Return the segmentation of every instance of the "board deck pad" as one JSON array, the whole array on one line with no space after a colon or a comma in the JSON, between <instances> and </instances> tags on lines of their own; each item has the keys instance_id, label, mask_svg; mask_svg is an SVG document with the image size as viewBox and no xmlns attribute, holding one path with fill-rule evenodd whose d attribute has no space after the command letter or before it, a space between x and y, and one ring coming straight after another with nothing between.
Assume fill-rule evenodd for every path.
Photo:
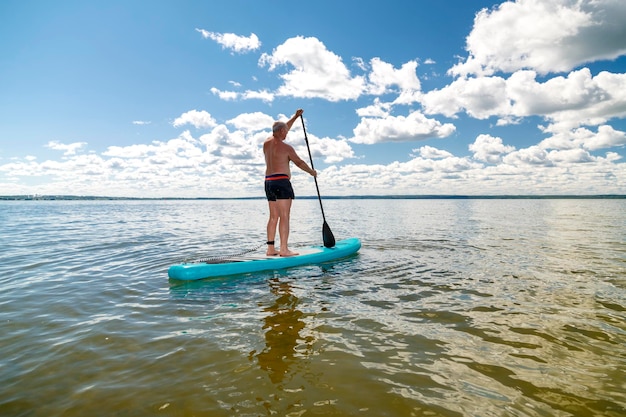
<instances>
[{"instance_id":1,"label":"board deck pad","mask_svg":"<svg viewBox=\"0 0 626 417\"><path fill-rule=\"evenodd\" d=\"M238 262L252 260L261 260L274 259L280 256L276 255L272 256L270 255L243 255L237 256L224 258L225 261L230 262ZM305 255L322 252L321 248L306 247L304 248L297 248L292 251L299 253L297 256ZM214 263L212 262L206 262L209 263Z\"/></svg>"},{"instance_id":2,"label":"board deck pad","mask_svg":"<svg viewBox=\"0 0 626 417\"><path fill-rule=\"evenodd\" d=\"M235 256L221 257L213 259L209 259L205 261L201 261L191 262L197 264L220 264L236 262L242 262L256 260L264 260L273 259L278 257L278 255L270 255L258 254L256 255L245 255ZM309 247L303 248L297 248L292 251L299 253L298 257L299 256L322 252L321 249L317 248Z\"/></svg>"}]
</instances>

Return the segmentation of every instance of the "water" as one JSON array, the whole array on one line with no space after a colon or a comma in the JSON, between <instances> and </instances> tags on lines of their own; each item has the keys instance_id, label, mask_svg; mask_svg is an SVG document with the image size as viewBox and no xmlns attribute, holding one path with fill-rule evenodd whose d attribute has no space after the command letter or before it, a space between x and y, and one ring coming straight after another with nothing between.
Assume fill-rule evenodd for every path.
<instances>
[{"instance_id":1,"label":"water","mask_svg":"<svg viewBox=\"0 0 626 417\"><path fill-rule=\"evenodd\" d=\"M338 239L358 235L364 243L358 256L331 264L190 283L168 281L166 268L184 258L226 254L257 246L265 240L266 204L263 200L213 201L0 202L0 415L5 416L515 416L622 416L626 414L626 200L472 200L325 200L326 219ZM292 246L321 243L321 217L317 200L295 200L292 215Z\"/></svg>"}]
</instances>

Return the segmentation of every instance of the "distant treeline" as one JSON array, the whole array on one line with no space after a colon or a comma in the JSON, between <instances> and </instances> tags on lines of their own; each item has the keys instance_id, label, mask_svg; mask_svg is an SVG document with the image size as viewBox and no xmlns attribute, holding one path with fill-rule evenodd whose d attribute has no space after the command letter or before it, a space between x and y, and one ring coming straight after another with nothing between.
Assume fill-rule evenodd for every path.
<instances>
[{"instance_id":1,"label":"distant treeline","mask_svg":"<svg viewBox=\"0 0 626 417\"><path fill-rule=\"evenodd\" d=\"M344 196L323 196L324 199L625 199L626 195L608 194L604 195L487 195L483 196L477 195L366 195ZM0 200L27 201L96 201L109 200L113 201L136 200L153 201L176 200L257 200L266 199L263 197L237 197L225 198L209 197L187 198L164 197L158 198L122 197L90 196L52 195L11 195L7 196L0 196ZM304 196L297 199L317 199L317 196Z\"/></svg>"}]
</instances>

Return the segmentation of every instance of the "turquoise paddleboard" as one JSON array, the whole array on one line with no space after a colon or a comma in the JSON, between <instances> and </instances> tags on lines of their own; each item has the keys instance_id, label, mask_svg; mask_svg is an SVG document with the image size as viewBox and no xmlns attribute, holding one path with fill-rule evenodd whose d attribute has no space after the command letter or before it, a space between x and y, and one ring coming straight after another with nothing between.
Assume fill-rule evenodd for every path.
<instances>
[{"instance_id":1,"label":"turquoise paddleboard","mask_svg":"<svg viewBox=\"0 0 626 417\"><path fill-rule=\"evenodd\" d=\"M346 257L355 253L361 248L361 241L357 238L350 238L336 242L335 247L327 248L323 246L315 246L294 249L300 255L290 257L270 256L245 256L222 259L217 263L206 262L202 263L185 263L173 265L168 269L169 278L179 280L194 280L263 271L283 269L302 265L322 263Z\"/></svg>"}]
</instances>

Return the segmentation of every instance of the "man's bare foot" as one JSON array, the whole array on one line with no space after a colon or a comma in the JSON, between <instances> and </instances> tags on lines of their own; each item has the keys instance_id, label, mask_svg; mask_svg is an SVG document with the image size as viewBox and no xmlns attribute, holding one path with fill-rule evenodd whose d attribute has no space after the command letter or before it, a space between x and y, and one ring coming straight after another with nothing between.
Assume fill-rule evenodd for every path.
<instances>
[{"instance_id":1,"label":"man's bare foot","mask_svg":"<svg viewBox=\"0 0 626 417\"><path fill-rule=\"evenodd\" d=\"M286 257L295 256L299 255L299 253L290 251L291 250L282 251L281 249L280 254L281 257Z\"/></svg>"},{"instance_id":2,"label":"man's bare foot","mask_svg":"<svg viewBox=\"0 0 626 417\"><path fill-rule=\"evenodd\" d=\"M266 256L276 256L280 253L276 250L275 246L275 242L273 241L269 241L269 239L267 243L268 245L266 252Z\"/></svg>"}]
</instances>

